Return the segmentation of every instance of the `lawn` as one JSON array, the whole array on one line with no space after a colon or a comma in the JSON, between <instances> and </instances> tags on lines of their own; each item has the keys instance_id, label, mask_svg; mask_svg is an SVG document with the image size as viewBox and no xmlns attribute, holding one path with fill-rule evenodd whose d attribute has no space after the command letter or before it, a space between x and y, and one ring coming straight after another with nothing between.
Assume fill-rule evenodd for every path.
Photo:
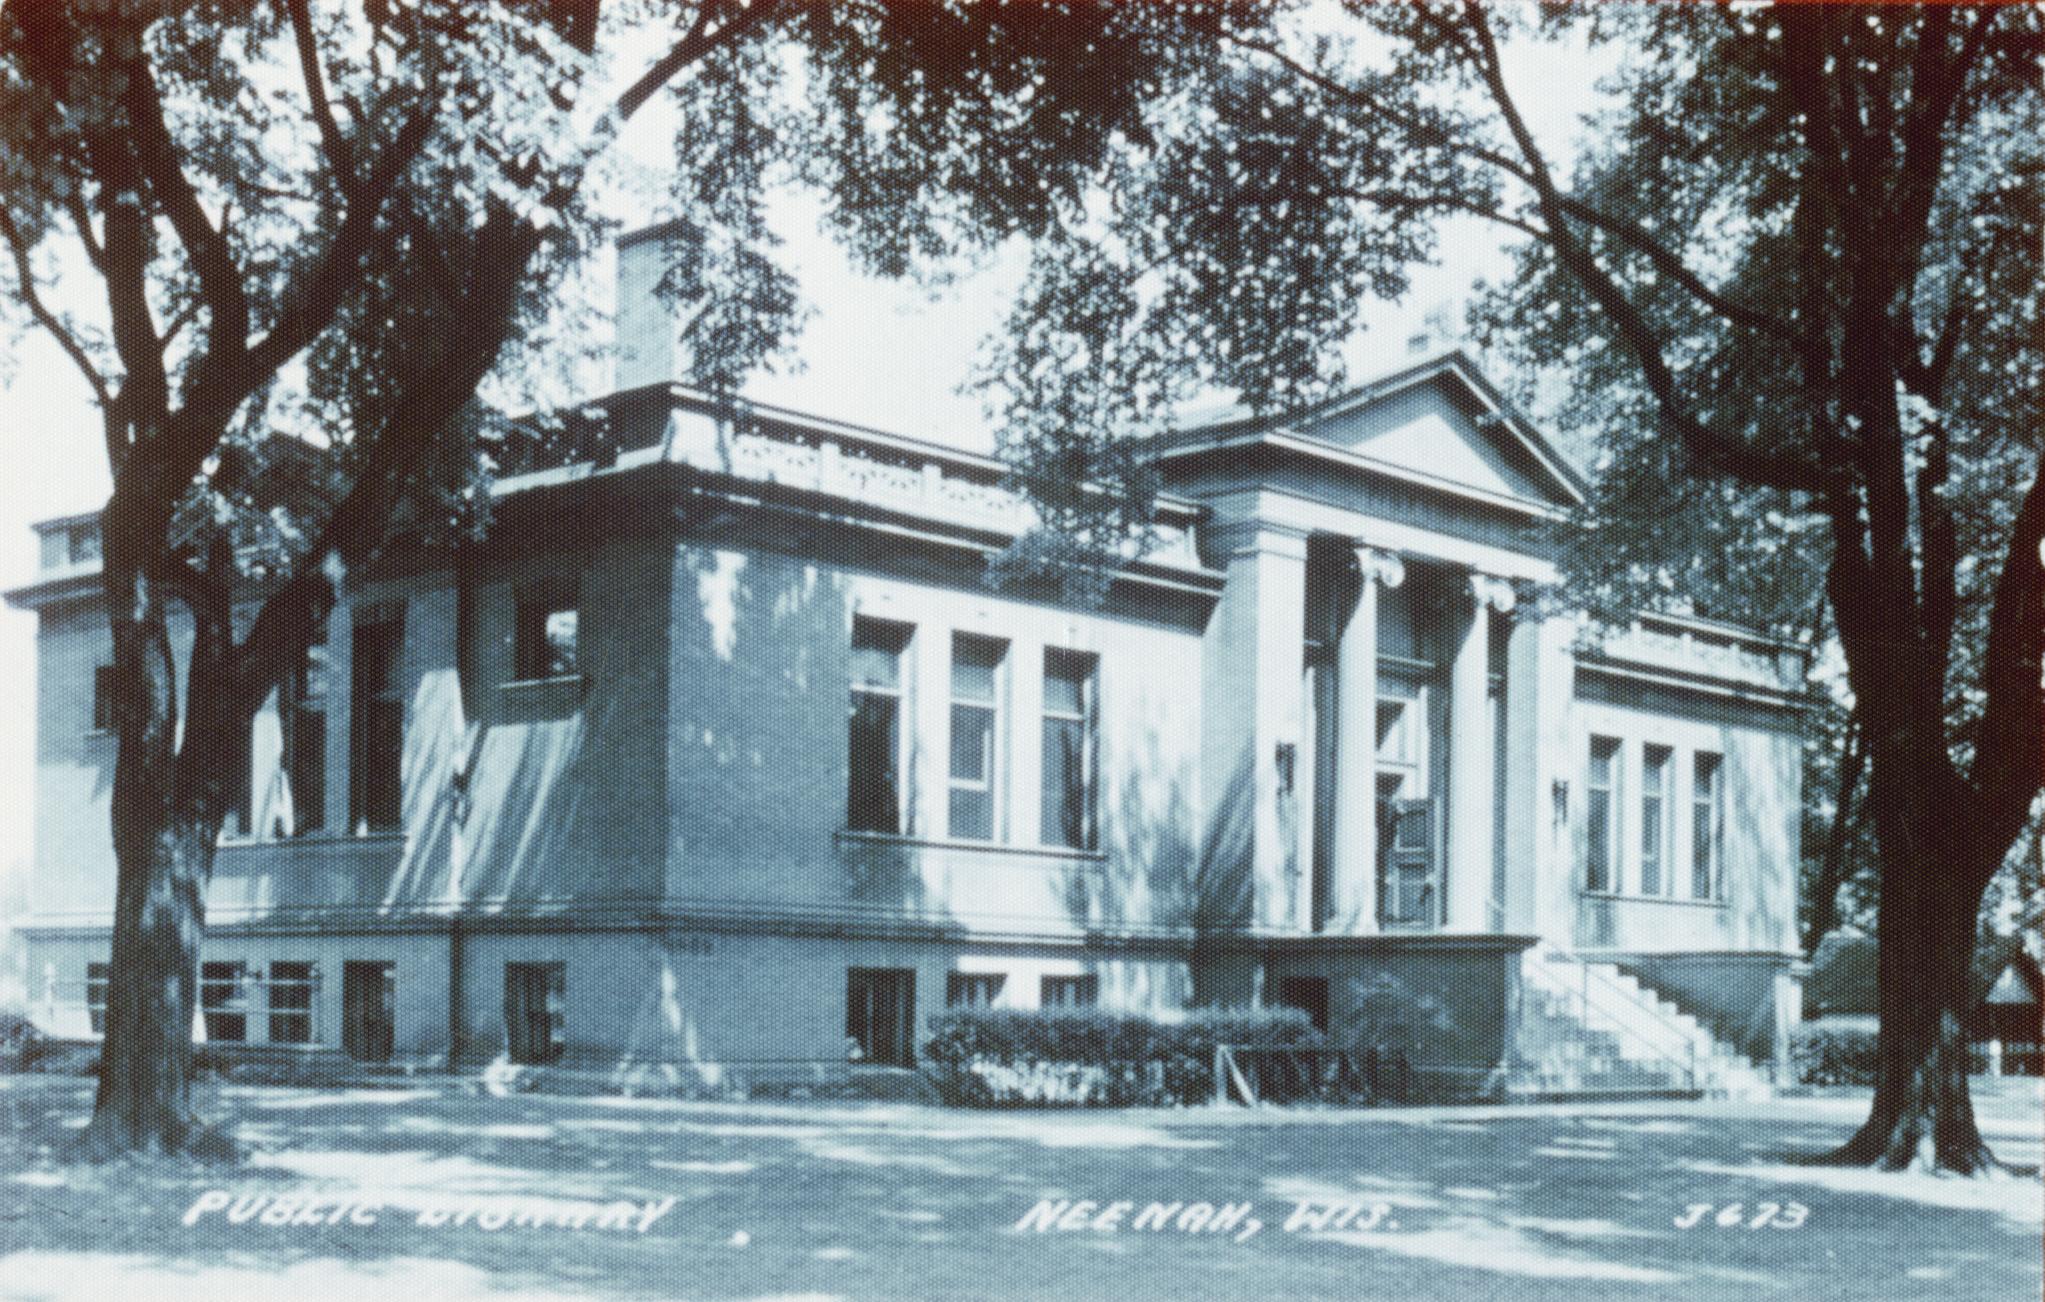
<instances>
[{"instance_id":1,"label":"lawn","mask_svg":"<svg viewBox=\"0 0 2045 1302\"><path fill-rule=\"evenodd\" d=\"M1152 1298L1643 1299L2031 1299L2040 1296L2041 1192L2036 1180L1956 1181L1803 1167L1794 1158L1841 1141L1866 1104L1851 1097L1744 1105L1667 1103L1507 1109L1252 1112L972 1113L902 1105L784 1106L478 1095L454 1090L316 1092L225 1086L208 1096L209 1115L231 1120L249 1158L231 1169L140 1161L82 1167L63 1156L90 1103L82 1081L0 1076L0 1298L377 1298ZM2005 1159L2037 1165L2042 1111L2035 1082L1988 1093L1983 1119Z\"/></svg>"}]
</instances>

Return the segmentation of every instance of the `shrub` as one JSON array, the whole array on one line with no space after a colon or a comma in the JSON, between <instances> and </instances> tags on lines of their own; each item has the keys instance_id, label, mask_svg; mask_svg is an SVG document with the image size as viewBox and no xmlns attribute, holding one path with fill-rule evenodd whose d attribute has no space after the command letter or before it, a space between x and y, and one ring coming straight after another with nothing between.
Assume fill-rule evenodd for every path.
<instances>
[{"instance_id":1,"label":"shrub","mask_svg":"<svg viewBox=\"0 0 2045 1302\"><path fill-rule=\"evenodd\" d=\"M958 1010L935 1017L925 1055L926 1070L948 1102L980 1105L1057 1104L1084 1106L1174 1105L1202 1102L1212 1097L1214 1052L1216 1044L1313 1049L1328 1048L1327 1038L1299 1010L1202 1010L1168 1023L1146 1015L1095 1010L1026 1011Z\"/></svg>"},{"instance_id":2,"label":"shrub","mask_svg":"<svg viewBox=\"0 0 2045 1302\"><path fill-rule=\"evenodd\" d=\"M27 1017L18 1013L0 1011L0 1070L25 1070L33 1064L43 1046L43 1036Z\"/></svg>"},{"instance_id":3,"label":"shrub","mask_svg":"<svg viewBox=\"0 0 2045 1302\"><path fill-rule=\"evenodd\" d=\"M1792 1031L1791 1052L1798 1082L1811 1085L1874 1085L1877 1072L1877 1033L1872 1027L1820 1023L1806 1023Z\"/></svg>"}]
</instances>

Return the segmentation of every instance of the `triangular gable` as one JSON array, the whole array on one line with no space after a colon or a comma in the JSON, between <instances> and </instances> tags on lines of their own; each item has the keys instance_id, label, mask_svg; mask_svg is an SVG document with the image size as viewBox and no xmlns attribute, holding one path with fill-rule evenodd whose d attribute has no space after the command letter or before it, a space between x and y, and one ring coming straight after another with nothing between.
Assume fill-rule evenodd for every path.
<instances>
[{"instance_id":1,"label":"triangular gable","mask_svg":"<svg viewBox=\"0 0 2045 1302\"><path fill-rule=\"evenodd\" d=\"M1569 509L1583 502L1583 483L1572 468L1537 430L1520 418L1459 350L1409 367L1362 386L1292 422L1298 433L1337 446L1397 471L1436 480L1444 480L1488 495L1507 496Z\"/></svg>"}]
</instances>

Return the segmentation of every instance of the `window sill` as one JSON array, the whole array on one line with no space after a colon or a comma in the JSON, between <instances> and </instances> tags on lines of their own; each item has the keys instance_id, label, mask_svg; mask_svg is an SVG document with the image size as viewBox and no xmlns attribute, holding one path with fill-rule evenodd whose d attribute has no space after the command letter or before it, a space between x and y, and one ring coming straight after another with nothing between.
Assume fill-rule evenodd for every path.
<instances>
[{"instance_id":1,"label":"window sill","mask_svg":"<svg viewBox=\"0 0 2045 1302\"><path fill-rule=\"evenodd\" d=\"M353 834L323 829L293 836L266 837L223 833L217 843L217 848L232 848L270 846L356 844L382 842L402 842L406 836L401 828L375 829Z\"/></svg>"},{"instance_id":2,"label":"window sill","mask_svg":"<svg viewBox=\"0 0 2045 1302\"><path fill-rule=\"evenodd\" d=\"M1701 899L1673 896L1652 895L1595 890L1580 888L1579 894L1585 898L1627 903L1685 906L1697 908L1723 909L1727 907L1727 901L1720 899Z\"/></svg>"},{"instance_id":3,"label":"window sill","mask_svg":"<svg viewBox=\"0 0 2045 1302\"><path fill-rule=\"evenodd\" d=\"M1092 862L1105 862L1107 856L1103 851L954 838L937 838L841 828L834 835L841 841L938 849L953 849L1032 857L1068 859Z\"/></svg>"},{"instance_id":4,"label":"window sill","mask_svg":"<svg viewBox=\"0 0 2045 1302\"><path fill-rule=\"evenodd\" d=\"M500 684L500 689L507 692L526 692L556 690L570 687L586 689L589 684L589 675L582 673L537 678L509 679Z\"/></svg>"}]
</instances>

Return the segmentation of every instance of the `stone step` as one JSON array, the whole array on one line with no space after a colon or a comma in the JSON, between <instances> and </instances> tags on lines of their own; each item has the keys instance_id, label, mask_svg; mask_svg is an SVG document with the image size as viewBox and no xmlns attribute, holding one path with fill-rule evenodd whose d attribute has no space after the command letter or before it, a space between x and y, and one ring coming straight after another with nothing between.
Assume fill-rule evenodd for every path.
<instances>
[{"instance_id":1,"label":"stone step","mask_svg":"<svg viewBox=\"0 0 2045 1302\"><path fill-rule=\"evenodd\" d=\"M1773 1088L1769 1077L1744 1056L1718 1040L1700 1020L1613 963L1580 963L1559 952L1530 951L1524 968L1526 999L1522 1007L1521 1048L1526 1060L1515 1092L1535 1091L1540 1097L1560 1097L1575 1091L1607 1097L1630 1089L1654 1094L1748 1098L1768 1097Z\"/></svg>"}]
</instances>

